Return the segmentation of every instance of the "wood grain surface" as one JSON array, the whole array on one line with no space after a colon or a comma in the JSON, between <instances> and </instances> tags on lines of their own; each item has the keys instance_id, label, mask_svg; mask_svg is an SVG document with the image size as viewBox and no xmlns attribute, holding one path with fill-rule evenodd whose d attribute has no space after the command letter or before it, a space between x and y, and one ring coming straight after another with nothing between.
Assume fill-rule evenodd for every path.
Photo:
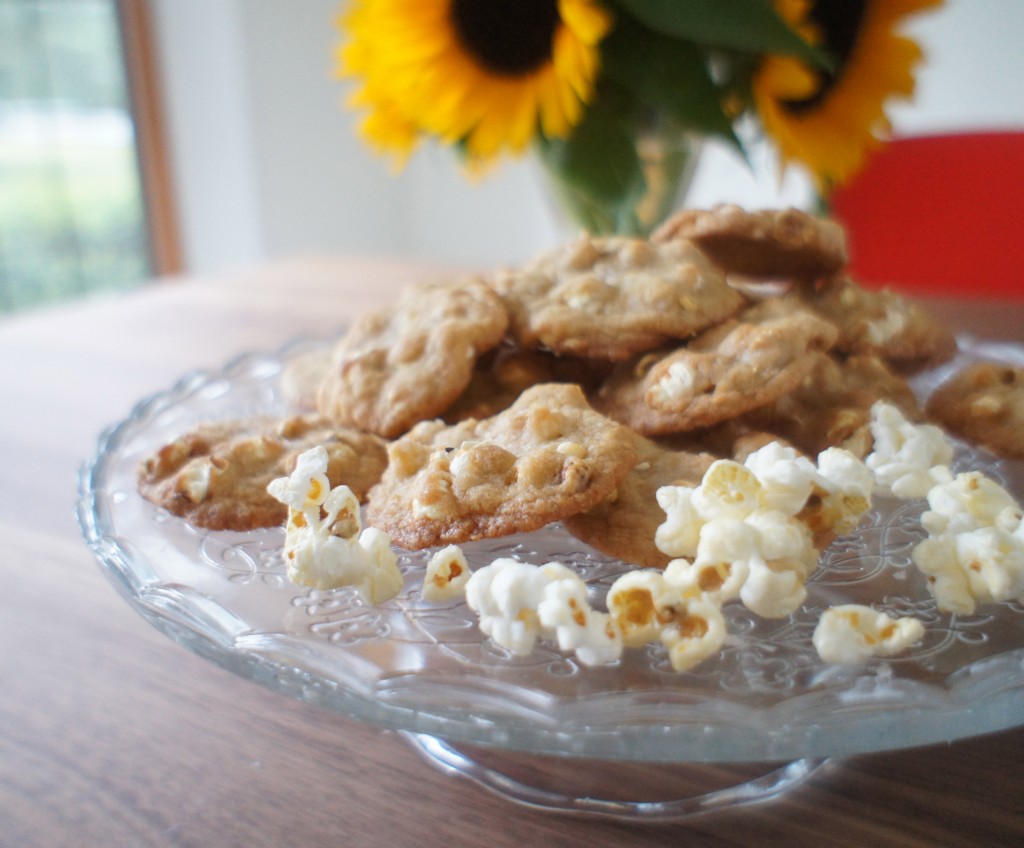
<instances>
[{"instance_id":1,"label":"wood grain surface","mask_svg":"<svg viewBox=\"0 0 1024 848\"><path fill-rule=\"evenodd\" d=\"M240 351L274 349L298 335L329 336L352 317L390 299L410 280L439 275L441 268L369 260L313 258L198 280L172 279L134 294L15 317L0 323L0 695L0 846L216 846L622 846L989 846L1021 844L1024 833L1024 728L921 749L854 757L834 763L780 800L659 827L580 820L521 808L426 766L398 735L284 697L224 671L168 640L133 611L106 579L82 540L74 519L76 475L102 428L125 416L139 398L165 388L190 369L218 367ZM622 768L592 762L555 764L568 775L579 768L596 794L629 787L666 796L703 789L745 770L712 766ZM933 302L933 309L961 328L992 338L1024 340L1024 304ZM550 765L535 758L510 758L510 767L530 770Z\"/></svg>"}]
</instances>

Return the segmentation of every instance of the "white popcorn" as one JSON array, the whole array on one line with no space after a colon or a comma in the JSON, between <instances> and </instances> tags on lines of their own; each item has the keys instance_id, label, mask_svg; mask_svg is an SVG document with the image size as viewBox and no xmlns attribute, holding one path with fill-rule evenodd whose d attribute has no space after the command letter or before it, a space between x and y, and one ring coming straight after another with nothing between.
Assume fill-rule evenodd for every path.
<instances>
[{"instance_id":1,"label":"white popcorn","mask_svg":"<svg viewBox=\"0 0 1024 848\"><path fill-rule=\"evenodd\" d=\"M749 568L744 560L734 562L718 561L696 562L681 558L670 561L664 572L664 576L667 586L685 600L702 599L720 605L738 596L749 574Z\"/></svg>"},{"instance_id":2,"label":"white popcorn","mask_svg":"<svg viewBox=\"0 0 1024 848\"><path fill-rule=\"evenodd\" d=\"M720 585L705 592L705 596L722 604L737 597L749 574L749 564L752 559L759 557L759 547L760 539L757 531L746 522L735 518L720 518L709 522L703 526L697 551L691 569L673 569L671 580L682 571L689 570L714 584L714 578L704 572L709 568L724 578Z\"/></svg>"},{"instance_id":3,"label":"white popcorn","mask_svg":"<svg viewBox=\"0 0 1024 848\"><path fill-rule=\"evenodd\" d=\"M931 487L950 478L949 467L953 454L952 446L941 429L933 425L916 425L906 419L896 406L880 400L872 406L870 427L874 442L873 450L865 460L865 465L872 471L879 486L889 489L895 496L908 499L925 497Z\"/></svg>"},{"instance_id":4,"label":"white popcorn","mask_svg":"<svg viewBox=\"0 0 1024 848\"><path fill-rule=\"evenodd\" d=\"M793 613L807 597L800 561L793 559L766 561L760 558L755 558L748 564L748 576L740 592L740 599L747 608L764 618L783 618Z\"/></svg>"},{"instance_id":5,"label":"white popcorn","mask_svg":"<svg viewBox=\"0 0 1024 848\"><path fill-rule=\"evenodd\" d=\"M802 513L812 492L836 498L838 503L822 513L839 522L852 511L847 501L853 498L862 511L868 507L863 497L845 494L870 489L873 484L865 469L855 468L856 459L845 452L825 457L826 477L811 462L791 449L774 442L751 455L746 465L723 459L711 464L699 487L664 487L656 493L667 518L656 533L656 545L673 558L665 572L666 584L686 599L698 597L719 605L738 596L749 609L768 617L783 617L793 612L806 597L804 582L819 558L807 527L793 516Z\"/></svg>"},{"instance_id":6,"label":"white popcorn","mask_svg":"<svg viewBox=\"0 0 1024 848\"><path fill-rule=\"evenodd\" d=\"M685 612L677 616L673 622L662 630L661 640L668 649L670 662L676 671L687 671L722 649L726 635L726 627L724 618L718 606L706 600L698 599L686 603Z\"/></svg>"},{"instance_id":7,"label":"white popcorn","mask_svg":"<svg viewBox=\"0 0 1024 848\"><path fill-rule=\"evenodd\" d=\"M540 623L545 632L552 634L560 650L574 653L583 664L590 666L612 662L620 658L623 648L623 637L609 614L592 609L588 602L586 585L581 580L569 579L559 579L551 582L545 587L543 597L537 607L537 612Z\"/></svg>"},{"instance_id":8,"label":"white popcorn","mask_svg":"<svg viewBox=\"0 0 1024 848\"><path fill-rule=\"evenodd\" d=\"M657 502L666 514L666 520L656 528L655 541L656 547L670 557L695 557L702 522L692 504L693 487L677 486L663 486L656 491Z\"/></svg>"},{"instance_id":9,"label":"white popcorn","mask_svg":"<svg viewBox=\"0 0 1024 848\"><path fill-rule=\"evenodd\" d=\"M872 657L895 655L920 642L924 635L924 626L920 621L907 617L896 619L864 605L850 604L833 607L823 612L812 637L812 642L819 655L825 662L850 665L862 663Z\"/></svg>"},{"instance_id":10,"label":"white popcorn","mask_svg":"<svg viewBox=\"0 0 1024 848\"><path fill-rule=\"evenodd\" d=\"M922 516L922 523L932 536L944 533L960 533L984 527L997 527L1011 533L1015 532L1021 522L1021 509L1012 495L997 483L979 472L965 472L946 482L935 485L927 493L929 508Z\"/></svg>"},{"instance_id":11,"label":"white popcorn","mask_svg":"<svg viewBox=\"0 0 1024 848\"><path fill-rule=\"evenodd\" d=\"M279 501L298 511L304 511L316 508L325 501L331 489L326 472L328 465L328 455L325 447L317 446L300 454L296 461L296 467L289 477L276 479L270 482L267 488L269 493Z\"/></svg>"},{"instance_id":12,"label":"white popcorn","mask_svg":"<svg viewBox=\"0 0 1024 848\"><path fill-rule=\"evenodd\" d=\"M972 594L980 602L999 602L1024 599L1024 546L1018 536L1006 532L996 527L986 527L956 536L956 550L958 559L968 578Z\"/></svg>"},{"instance_id":13,"label":"white popcorn","mask_svg":"<svg viewBox=\"0 0 1024 848\"><path fill-rule=\"evenodd\" d=\"M652 570L636 570L622 575L612 584L607 597L609 612L627 647L636 647L658 639L668 648L670 661L675 670L682 671L690 669L722 648L726 634L725 621L717 603L701 591L684 598L680 590L683 582L671 579L668 572L663 573ZM690 565L684 559L672 564Z\"/></svg>"},{"instance_id":14,"label":"white popcorn","mask_svg":"<svg viewBox=\"0 0 1024 848\"><path fill-rule=\"evenodd\" d=\"M938 608L942 611L960 615L969 615L975 611L977 602L970 589L970 583L964 570L961 568L955 547L948 538L930 538L919 543L912 552L912 558L916 566L926 575L930 594L935 598Z\"/></svg>"},{"instance_id":15,"label":"white popcorn","mask_svg":"<svg viewBox=\"0 0 1024 848\"><path fill-rule=\"evenodd\" d=\"M363 579L355 585L362 597L371 605L380 604L396 596L404 586L404 580L397 563L397 557L392 548L390 538L383 532L371 527L363 530L358 537L357 545L366 555L368 563Z\"/></svg>"},{"instance_id":16,"label":"white popcorn","mask_svg":"<svg viewBox=\"0 0 1024 848\"><path fill-rule=\"evenodd\" d=\"M814 533L843 535L853 530L870 508L875 482L873 474L861 460L847 450L833 447L825 450L818 456L817 479L812 497L798 516Z\"/></svg>"},{"instance_id":17,"label":"white popcorn","mask_svg":"<svg viewBox=\"0 0 1024 848\"><path fill-rule=\"evenodd\" d=\"M817 470L812 462L792 448L776 442L770 442L748 456L744 465L755 474L763 489L763 500L766 508L779 511L789 515L796 515L804 505L818 479Z\"/></svg>"},{"instance_id":18,"label":"white popcorn","mask_svg":"<svg viewBox=\"0 0 1024 848\"><path fill-rule=\"evenodd\" d=\"M752 514L745 523L757 533L758 551L763 560L770 562L778 560L792 561L794 569L804 577L808 577L818 564L818 551L814 548L810 533L805 525L779 512L767 510Z\"/></svg>"},{"instance_id":19,"label":"white popcorn","mask_svg":"<svg viewBox=\"0 0 1024 848\"><path fill-rule=\"evenodd\" d=\"M537 608L544 598L545 587L557 580L584 582L573 570L557 563L548 563L543 566L534 566L509 558L498 558L488 565L474 571L465 587L467 604L478 615L480 629L497 643L518 656L529 654L542 634Z\"/></svg>"},{"instance_id":20,"label":"white popcorn","mask_svg":"<svg viewBox=\"0 0 1024 848\"><path fill-rule=\"evenodd\" d=\"M627 571L615 580L607 592L606 601L609 612L622 635L623 642L628 647L638 647L659 638L662 628L675 617L677 609L686 603L677 587L672 585L664 572L651 569ZM680 563L689 564L686 560L675 560Z\"/></svg>"},{"instance_id":21,"label":"white popcorn","mask_svg":"<svg viewBox=\"0 0 1024 848\"><path fill-rule=\"evenodd\" d=\"M745 518L764 504L764 489L754 472L745 466L731 460L717 460L711 464L705 473L700 486L695 489L691 497L693 506L699 516L706 521L722 517Z\"/></svg>"},{"instance_id":22,"label":"white popcorn","mask_svg":"<svg viewBox=\"0 0 1024 848\"><path fill-rule=\"evenodd\" d=\"M1000 602L1024 598L1024 524L1020 507L1011 494L994 481L979 472L966 472L947 482L934 486L926 495L930 509L922 515L922 522L930 537L918 544L912 552L912 560L928 578L929 589L940 609L956 614L973 614L978 603Z\"/></svg>"},{"instance_id":23,"label":"white popcorn","mask_svg":"<svg viewBox=\"0 0 1024 848\"><path fill-rule=\"evenodd\" d=\"M867 465L846 449L831 447L820 453L817 460L817 472L828 492L837 492L846 495L858 495L867 499L871 498L875 485L875 479Z\"/></svg>"},{"instance_id":24,"label":"white popcorn","mask_svg":"<svg viewBox=\"0 0 1024 848\"><path fill-rule=\"evenodd\" d=\"M295 584L317 589L330 589L353 585L367 603L376 605L394 597L401 589L404 582L388 537L374 528L362 529L358 501L347 485L331 489L326 473L329 455L321 445L304 452L298 457L295 470L289 477L276 479L268 485L268 492L289 507L284 550L288 578Z\"/></svg>"},{"instance_id":25,"label":"white popcorn","mask_svg":"<svg viewBox=\"0 0 1024 848\"><path fill-rule=\"evenodd\" d=\"M426 601L437 602L450 600L463 594L471 573L463 551L457 545L450 545L435 552L427 563L421 595Z\"/></svg>"},{"instance_id":26,"label":"white popcorn","mask_svg":"<svg viewBox=\"0 0 1024 848\"><path fill-rule=\"evenodd\" d=\"M672 561L666 569L665 580L684 598L699 597L719 605L737 597L751 610L766 617L783 617L793 612L805 598L804 581L816 564L817 556L806 527L782 512L761 510L743 519L721 518L710 521L702 526L696 555L692 562L681 559Z\"/></svg>"}]
</instances>

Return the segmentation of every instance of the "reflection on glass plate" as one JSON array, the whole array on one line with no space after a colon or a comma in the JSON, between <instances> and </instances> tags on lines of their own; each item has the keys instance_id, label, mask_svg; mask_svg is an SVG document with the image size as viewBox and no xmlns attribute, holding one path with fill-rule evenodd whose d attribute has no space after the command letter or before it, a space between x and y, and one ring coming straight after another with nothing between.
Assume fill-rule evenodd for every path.
<instances>
[{"instance_id":1,"label":"reflection on glass plate","mask_svg":"<svg viewBox=\"0 0 1024 848\"><path fill-rule=\"evenodd\" d=\"M909 555L924 534L918 520L924 504L881 499L857 531L831 545L810 583L807 602L797 615L781 620L761 620L736 603L726 607L730 638L722 654L688 673L675 673L660 645L630 652L612 667L586 668L547 645L527 657L514 657L481 636L473 614L462 603L429 604L418 593L427 554L402 555L405 589L397 598L377 607L367 606L353 590L309 591L288 582L280 556L283 532L275 529L244 534L197 530L142 500L135 492L136 466L145 454L203 420L285 410L280 376L288 363L313 347L303 342L279 354L243 356L219 372L189 375L168 391L147 399L101 438L98 453L82 473L79 513L84 534L108 575L131 604L159 629L203 656L241 675L310 702L395 728L488 746L573 756L668 762L796 759L887 749L961 737L1024 723L1024 609L1018 604L991 604L966 617L939 613ZM916 616L928 627L925 641L905 655L849 670L820 662L809 639L823 608L841 602L866 603L896 615ZM603 556L553 526L538 532L463 546L472 565L481 566L501 554L539 563L555 559L575 566L590 584L596 605L614 578L630 566ZM1024 365L1024 347L963 342L959 360L917 379L922 393L968 360L985 356ZM961 446L955 468L979 468L1024 497L1024 467Z\"/></svg>"}]
</instances>

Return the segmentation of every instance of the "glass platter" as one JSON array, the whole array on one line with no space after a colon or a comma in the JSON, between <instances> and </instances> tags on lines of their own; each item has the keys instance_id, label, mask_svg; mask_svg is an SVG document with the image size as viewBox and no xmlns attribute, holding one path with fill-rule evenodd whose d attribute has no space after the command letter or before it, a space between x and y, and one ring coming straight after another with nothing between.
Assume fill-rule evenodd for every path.
<instances>
[{"instance_id":1,"label":"glass platter","mask_svg":"<svg viewBox=\"0 0 1024 848\"><path fill-rule=\"evenodd\" d=\"M280 555L284 532L276 529L244 533L200 531L144 501L135 491L136 466L146 454L204 420L286 410L282 371L318 343L303 340L277 353L241 356L216 373L192 373L168 390L141 401L126 419L106 431L80 479L79 518L86 539L111 581L134 608L168 636L227 669L296 698L405 732L411 740L441 739L499 749L574 757L669 763L799 760L897 748L968 736L1024 723L1024 607L1016 603L983 605L970 617L939 613L909 555L924 533L918 521L924 503L880 499L857 531L830 546L809 584L808 600L798 613L784 620L761 620L736 603L726 607L730 638L721 654L688 673L673 672L661 646L628 651L617 665L588 669L544 643L529 657L513 657L480 635L473 613L461 603L429 604L418 593L428 552L400 556L406 586L397 598L375 608L364 604L354 590L311 591L287 581ZM817 618L826 605L855 601L925 622L926 639L907 654L852 669L822 664L809 641ZM502 554L540 563L553 559L575 566L590 584L596 606L610 582L630 566L598 554L555 526L539 532L463 546L471 565L482 565ZM957 360L915 379L915 388L924 394L952 371L974 358L993 358L1024 366L1024 346L963 340ZM1024 498L1024 464L1000 461L985 452L959 445L955 470L981 469Z\"/></svg>"}]
</instances>

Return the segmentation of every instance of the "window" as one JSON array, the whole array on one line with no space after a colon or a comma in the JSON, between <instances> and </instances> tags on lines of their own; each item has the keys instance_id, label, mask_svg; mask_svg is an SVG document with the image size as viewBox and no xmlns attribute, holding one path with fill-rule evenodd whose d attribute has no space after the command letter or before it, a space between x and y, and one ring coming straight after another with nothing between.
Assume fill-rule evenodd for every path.
<instances>
[{"instance_id":1,"label":"window","mask_svg":"<svg viewBox=\"0 0 1024 848\"><path fill-rule=\"evenodd\" d=\"M176 258L166 205L166 182L160 183L161 168L151 166L159 130L146 31L145 5L139 0L0 0L0 311L11 311L96 291L121 290L136 286L156 272L174 269Z\"/></svg>"}]
</instances>

